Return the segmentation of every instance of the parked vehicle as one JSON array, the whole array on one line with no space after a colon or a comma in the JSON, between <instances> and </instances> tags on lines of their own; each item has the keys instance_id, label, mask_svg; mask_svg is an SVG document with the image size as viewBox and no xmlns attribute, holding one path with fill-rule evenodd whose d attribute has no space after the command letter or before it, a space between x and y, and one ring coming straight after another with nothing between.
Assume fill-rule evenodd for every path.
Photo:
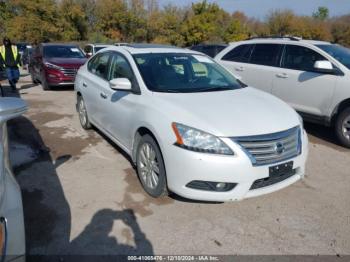
<instances>
[{"instance_id":1,"label":"parked vehicle","mask_svg":"<svg viewBox=\"0 0 350 262\"><path fill-rule=\"evenodd\" d=\"M223 44L200 44L190 47L189 49L197 51L205 54L213 58L224 49L229 45Z\"/></svg>"},{"instance_id":2,"label":"parked vehicle","mask_svg":"<svg viewBox=\"0 0 350 262\"><path fill-rule=\"evenodd\" d=\"M279 99L250 87L243 88L230 73L209 57L191 50L141 45L107 48L94 56L78 71L75 86L77 97L77 107L82 127L87 129L94 125L109 137L128 154L136 165L140 180L146 192L154 197L162 196L169 190L187 198L211 201L231 201L260 195L278 190L295 182L304 176L308 147L308 140L303 128L301 119L295 111Z\"/></svg>"},{"instance_id":3,"label":"parked vehicle","mask_svg":"<svg viewBox=\"0 0 350 262\"><path fill-rule=\"evenodd\" d=\"M24 42L20 42L16 44L18 51L18 53L22 56L24 52L27 48L31 48L32 46L28 43Z\"/></svg>"},{"instance_id":4,"label":"parked vehicle","mask_svg":"<svg viewBox=\"0 0 350 262\"><path fill-rule=\"evenodd\" d=\"M130 45L128 43L122 42L117 42L113 44L116 46L125 46Z\"/></svg>"},{"instance_id":5,"label":"parked vehicle","mask_svg":"<svg viewBox=\"0 0 350 262\"><path fill-rule=\"evenodd\" d=\"M24 69L28 69L28 65L30 64L31 56L32 56L33 48L29 47L25 49L21 58L22 62L22 66Z\"/></svg>"},{"instance_id":6,"label":"parked vehicle","mask_svg":"<svg viewBox=\"0 0 350 262\"><path fill-rule=\"evenodd\" d=\"M87 57L90 57L97 53L99 51L103 49L104 48L112 46L113 45L103 44L88 44L84 47L84 51Z\"/></svg>"},{"instance_id":7,"label":"parked vehicle","mask_svg":"<svg viewBox=\"0 0 350 262\"><path fill-rule=\"evenodd\" d=\"M253 39L232 44L216 56L216 60L232 72L241 76L245 83L277 96L288 103L301 114L306 121L312 122L334 127L335 132L342 145L350 148L350 64L350 50L342 46L321 41L302 40L293 38L265 39Z\"/></svg>"},{"instance_id":8,"label":"parked vehicle","mask_svg":"<svg viewBox=\"0 0 350 262\"><path fill-rule=\"evenodd\" d=\"M67 44L62 44L44 43L37 46L33 52L32 58L29 65L29 72L31 75L33 83L40 82L44 90L49 90L52 86L73 85L76 74L81 65L82 65L87 61L84 53L77 45Z\"/></svg>"},{"instance_id":9,"label":"parked vehicle","mask_svg":"<svg viewBox=\"0 0 350 262\"><path fill-rule=\"evenodd\" d=\"M8 140L7 131L7 121L11 119L19 116L27 110L27 106L25 102L18 98L0 98L0 201L0 251L1 261L25 261L25 237L21 191L14 176L9 160Z\"/></svg>"}]
</instances>

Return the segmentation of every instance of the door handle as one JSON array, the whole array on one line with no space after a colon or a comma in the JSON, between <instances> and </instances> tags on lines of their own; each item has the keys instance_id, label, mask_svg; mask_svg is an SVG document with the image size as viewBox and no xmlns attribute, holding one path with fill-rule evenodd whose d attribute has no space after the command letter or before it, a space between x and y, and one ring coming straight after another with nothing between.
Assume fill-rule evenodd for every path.
<instances>
[{"instance_id":1,"label":"door handle","mask_svg":"<svg viewBox=\"0 0 350 262\"><path fill-rule=\"evenodd\" d=\"M82 85L84 86L82 87L87 87L87 85L84 81Z\"/></svg>"},{"instance_id":2,"label":"door handle","mask_svg":"<svg viewBox=\"0 0 350 262\"><path fill-rule=\"evenodd\" d=\"M284 73L280 73L275 75L279 78L281 78L285 79L289 77L288 74Z\"/></svg>"},{"instance_id":3,"label":"door handle","mask_svg":"<svg viewBox=\"0 0 350 262\"><path fill-rule=\"evenodd\" d=\"M244 68L242 67L236 67L235 70L241 72L245 71L244 70Z\"/></svg>"},{"instance_id":4,"label":"door handle","mask_svg":"<svg viewBox=\"0 0 350 262\"><path fill-rule=\"evenodd\" d=\"M102 93L104 92L100 93L100 97L104 99L107 99L108 96L104 93Z\"/></svg>"}]
</instances>

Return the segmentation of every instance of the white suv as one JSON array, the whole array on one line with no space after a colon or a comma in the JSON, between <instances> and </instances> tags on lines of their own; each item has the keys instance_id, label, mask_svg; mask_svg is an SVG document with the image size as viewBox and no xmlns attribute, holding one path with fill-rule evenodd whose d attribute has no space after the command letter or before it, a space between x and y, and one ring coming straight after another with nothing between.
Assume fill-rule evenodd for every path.
<instances>
[{"instance_id":1,"label":"white suv","mask_svg":"<svg viewBox=\"0 0 350 262\"><path fill-rule=\"evenodd\" d=\"M345 147L350 147L350 49L328 42L304 40L292 38L278 38L254 39L233 43L217 55L215 59L233 73L239 75L245 83L277 96L288 103L301 114L306 121L314 122L334 127L339 140Z\"/></svg>"},{"instance_id":2,"label":"white suv","mask_svg":"<svg viewBox=\"0 0 350 262\"><path fill-rule=\"evenodd\" d=\"M283 188L295 182L304 176L308 145L308 140L302 125L302 121L292 108L279 99L256 89L248 87L244 88L230 73L209 57L194 51L176 48L144 45L131 45L126 47L113 47L102 50L89 60L78 72L75 83L75 88L77 95L77 107L82 127L87 129L94 125L121 147L131 158L136 165L140 180L146 192L155 197L161 196L169 190L187 198L212 201L231 201L266 194Z\"/></svg>"}]
</instances>

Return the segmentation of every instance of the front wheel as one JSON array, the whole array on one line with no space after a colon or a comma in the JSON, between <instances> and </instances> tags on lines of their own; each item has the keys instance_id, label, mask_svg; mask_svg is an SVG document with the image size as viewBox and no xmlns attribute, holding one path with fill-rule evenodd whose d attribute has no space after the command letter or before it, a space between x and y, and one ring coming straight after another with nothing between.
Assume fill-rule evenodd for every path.
<instances>
[{"instance_id":1,"label":"front wheel","mask_svg":"<svg viewBox=\"0 0 350 262\"><path fill-rule=\"evenodd\" d=\"M147 134L142 137L137 150L137 159L136 159L138 175L142 185L144 189L147 193L153 197L159 197L167 195L166 173L162 155L158 145L154 139L149 135Z\"/></svg>"},{"instance_id":2,"label":"front wheel","mask_svg":"<svg viewBox=\"0 0 350 262\"><path fill-rule=\"evenodd\" d=\"M338 116L335 125L335 130L338 138L342 145L346 147L350 148L350 108L345 108Z\"/></svg>"},{"instance_id":3,"label":"front wheel","mask_svg":"<svg viewBox=\"0 0 350 262\"><path fill-rule=\"evenodd\" d=\"M77 104L77 108L79 116L79 119L82 127L87 130L91 128L91 124L89 120L85 104L84 99L80 96L78 96Z\"/></svg>"}]
</instances>

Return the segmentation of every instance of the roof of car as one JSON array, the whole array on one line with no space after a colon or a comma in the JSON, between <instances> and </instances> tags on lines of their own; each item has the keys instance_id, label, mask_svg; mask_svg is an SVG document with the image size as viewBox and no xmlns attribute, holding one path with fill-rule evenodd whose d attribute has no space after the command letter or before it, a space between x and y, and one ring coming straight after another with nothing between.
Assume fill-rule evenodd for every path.
<instances>
[{"instance_id":1,"label":"roof of car","mask_svg":"<svg viewBox=\"0 0 350 262\"><path fill-rule=\"evenodd\" d=\"M71 43L41 43L42 46L78 46L77 44Z\"/></svg>"},{"instance_id":2,"label":"roof of car","mask_svg":"<svg viewBox=\"0 0 350 262\"><path fill-rule=\"evenodd\" d=\"M122 49L126 50L130 53L133 54L154 53L189 53L194 54L192 53L198 54L202 54L200 53L192 50L180 48L175 46L160 45L150 44L129 44L125 46L116 46L110 47L107 49L112 50L118 50Z\"/></svg>"},{"instance_id":3,"label":"roof of car","mask_svg":"<svg viewBox=\"0 0 350 262\"><path fill-rule=\"evenodd\" d=\"M268 37L264 38L254 38L243 41L241 42L250 42L255 43L259 42L264 43L284 43L282 44L289 43L304 43L314 45L319 45L323 44L324 45L329 44L333 44L331 43L326 41L314 40L310 40L293 37L289 38L290 37L283 37L279 38L273 37L270 38ZM235 44L238 42L233 42L229 44Z\"/></svg>"}]
</instances>

